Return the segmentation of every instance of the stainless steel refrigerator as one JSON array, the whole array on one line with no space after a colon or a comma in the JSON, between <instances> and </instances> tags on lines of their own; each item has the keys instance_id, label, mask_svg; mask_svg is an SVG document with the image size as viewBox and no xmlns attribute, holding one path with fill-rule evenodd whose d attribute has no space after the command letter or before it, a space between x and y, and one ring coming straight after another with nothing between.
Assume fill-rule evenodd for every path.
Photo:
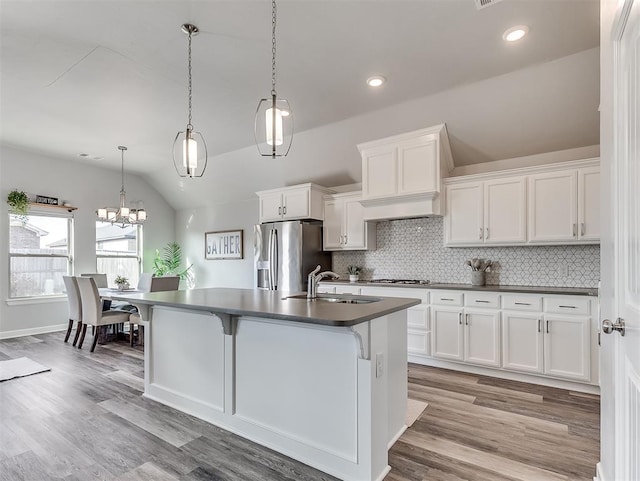
<instances>
[{"instance_id":1,"label":"stainless steel refrigerator","mask_svg":"<svg viewBox=\"0 0 640 481\"><path fill-rule=\"evenodd\" d=\"M331 266L331 253L322 251L322 224L297 221L269 223L255 225L254 234L254 255L256 270L256 287L262 289L285 291L307 291L307 276L317 265L321 265L323 270L329 270Z\"/></svg>"}]
</instances>

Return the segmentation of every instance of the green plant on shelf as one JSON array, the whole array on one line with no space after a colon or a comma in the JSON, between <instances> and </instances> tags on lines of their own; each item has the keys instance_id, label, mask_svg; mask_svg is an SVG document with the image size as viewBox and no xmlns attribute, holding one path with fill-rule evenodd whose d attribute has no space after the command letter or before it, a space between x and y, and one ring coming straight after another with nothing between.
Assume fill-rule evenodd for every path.
<instances>
[{"instance_id":1,"label":"green plant on shelf","mask_svg":"<svg viewBox=\"0 0 640 481\"><path fill-rule=\"evenodd\" d=\"M29 200L27 195L25 192L17 190L12 190L8 195L7 199L7 203L9 206L9 213L15 216L23 223L27 223L28 218Z\"/></svg>"}]
</instances>

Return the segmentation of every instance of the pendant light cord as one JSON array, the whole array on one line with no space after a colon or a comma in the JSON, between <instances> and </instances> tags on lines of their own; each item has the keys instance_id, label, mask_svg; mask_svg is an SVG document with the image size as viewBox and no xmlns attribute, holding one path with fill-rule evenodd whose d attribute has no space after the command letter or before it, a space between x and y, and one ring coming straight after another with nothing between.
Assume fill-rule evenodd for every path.
<instances>
[{"instance_id":1,"label":"pendant light cord","mask_svg":"<svg viewBox=\"0 0 640 481\"><path fill-rule=\"evenodd\" d=\"M276 1L272 0L272 89L271 94L276 96L276 16L277 12Z\"/></svg>"},{"instance_id":2,"label":"pendant light cord","mask_svg":"<svg viewBox=\"0 0 640 481\"><path fill-rule=\"evenodd\" d=\"M188 35L188 119L187 130L192 130L192 64L191 60L192 56L192 35L191 30Z\"/></svg>"},{"instance_id":3,"label":"pendant light cord","mask_svg":"<svg viewBox=\"0 0 640 481\"><path fill-rule=\"evenodd\" d=\"M124 182L124 152L125 148L121 148L121 193L123 194L125 193Z\"/></svg>"}]
</instances>

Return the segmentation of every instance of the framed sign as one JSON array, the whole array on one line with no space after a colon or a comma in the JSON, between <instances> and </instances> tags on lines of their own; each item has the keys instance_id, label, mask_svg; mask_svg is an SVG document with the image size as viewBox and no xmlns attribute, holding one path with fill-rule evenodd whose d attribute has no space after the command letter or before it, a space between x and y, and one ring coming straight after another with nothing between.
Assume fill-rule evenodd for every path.
<instances>
[{"instance_id":1,"label":"framed sign","mask_svg":"<svg viewBox=\"0 0 640 481\"><path fill-rule=\"evenodd\" d=\"M205 232L205 259L209 260L228 259L243 259L243 230L235 230L231 231Z\"/></svg>"}]
</instances>

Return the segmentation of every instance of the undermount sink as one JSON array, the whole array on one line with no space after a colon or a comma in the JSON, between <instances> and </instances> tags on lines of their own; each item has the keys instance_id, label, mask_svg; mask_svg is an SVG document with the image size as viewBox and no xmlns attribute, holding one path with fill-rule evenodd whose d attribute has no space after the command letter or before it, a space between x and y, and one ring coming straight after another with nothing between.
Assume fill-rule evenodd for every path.
<instances>
[{"instance_id":1,"label":"undermount sink","mask_svg":"<svg viewBox=\"0 0 640 481\"><path fill-rule=\"evenodd\" d=\"M347 297L325 296L318 296L312 299L308 299L306 294L301 294L283 298L283 300L288 299L302 299L310 301L316 301L334 303L357 304L367 304L377 302L381 300L381 298L371 297Z\"/></svg>"}]
</instances>

